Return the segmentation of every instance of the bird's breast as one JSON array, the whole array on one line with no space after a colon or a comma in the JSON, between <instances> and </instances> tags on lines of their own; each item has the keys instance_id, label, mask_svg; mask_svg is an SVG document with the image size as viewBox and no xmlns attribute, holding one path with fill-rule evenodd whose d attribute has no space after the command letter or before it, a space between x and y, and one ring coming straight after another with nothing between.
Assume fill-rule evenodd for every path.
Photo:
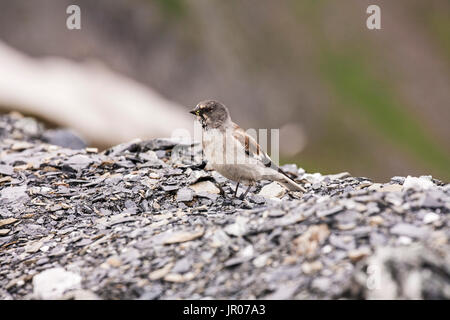
<instances>
[{"instance_id":1,"label":"bird's breast","mask_svg":"<svg viewBox=\"0 0 450 320\"><path fill-rule=\"evenodd\" d=\"M232 130L226 130L224 131L216 129L211 129L203 131L202 144L205 156L211 165L217 164L222 165L222 164L231 165L239 165L248 164L253 161L247 155L244 147L233 135Z\"/></svg>"},{"instance_id":2,"label":"bird's breast","mask_svg":"<svg viewBox=\"0 0 450 320\"><path fill-rule=\"evenodd\" d=\"M226 151L225 145L226 139L224 133L217 129L209 129L203 131L202 141L202 145L204 153L208 161L212 163L219 161Z\"/></svg>"}]
</instances>

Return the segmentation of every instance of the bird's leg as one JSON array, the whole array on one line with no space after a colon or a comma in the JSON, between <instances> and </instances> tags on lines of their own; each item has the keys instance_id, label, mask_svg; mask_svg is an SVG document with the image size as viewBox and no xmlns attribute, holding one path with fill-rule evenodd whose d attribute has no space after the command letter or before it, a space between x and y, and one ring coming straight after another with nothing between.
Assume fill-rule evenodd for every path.
<instances>
[{"instance_id":1,"label":"bird's leg","mask_svg":"<svg viewBox=\"0 0 450 320\"><path fill-rule=\"evenodd\" d=\"M239 198L240 200L244 200L246 196L250 189L251 189L252 186L251 183L247 189L244 194L242 194Z\"/></svg>"},{"instance_id":2,"label":"bird's leg","mask_svg":"<svg viewBox=\"0 0 450 320\"><path fill-rule=\"evenodd\" d=\"M240 182L238 180L234 194L235 199L237 197L237 193L239 186Z\"/></svg>"},{"instance_id":3,"label":"bird's leg","mask_svg":"<svg viewBox=\"0 0 450 320\"><path fill-rule=\"evenodd\" d=\"M226 194L222 187L219 183L214 184L217 186L220 191L220 193L222 196L226 198Z\"/></svg>"}]
</instances>

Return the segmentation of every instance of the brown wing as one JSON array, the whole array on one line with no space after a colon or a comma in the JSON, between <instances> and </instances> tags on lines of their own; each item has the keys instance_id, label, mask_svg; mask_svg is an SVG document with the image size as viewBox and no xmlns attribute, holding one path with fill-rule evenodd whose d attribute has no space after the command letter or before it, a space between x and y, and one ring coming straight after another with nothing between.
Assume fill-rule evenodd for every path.
<instances>
[{"instance_id":1,"label":"brown wing","mask_svg":"<svg viewBox=\"0 0 450 320\"><path fill-rule=\"evenodd\" d=\"M261 148L254 138L249 135L241 128L238 125L234 124L234 129L233 136L243 145L245 149L245 153L250 157L257 160L261 161L265 166L269 167L273 165L273 164L270 158Z\"/></svg>"},{"instance_id":2,"label":"brown wing","mask_svg":"<svg viewBox=\"0 0 450 320\"><path fill-rule=\"evenodd\" d=\"M248 156L258 160L262 162L266 167L270 167L291 179L291 177L275 164L265 152L261 149L259 145L254 138L249 135L241 128L236 124L234 124L234 137L245 147L245 151Z\"/></svg>"}]
</instances>

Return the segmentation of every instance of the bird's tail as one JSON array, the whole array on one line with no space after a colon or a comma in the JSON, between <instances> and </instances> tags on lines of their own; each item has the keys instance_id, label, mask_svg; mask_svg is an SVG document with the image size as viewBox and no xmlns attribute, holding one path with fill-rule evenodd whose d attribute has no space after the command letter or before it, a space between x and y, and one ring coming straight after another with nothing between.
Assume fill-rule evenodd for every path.
<instances>
[{"instance_id":1,"label":"bird's tail","mask_svg":"<svg viewBox=\"0 0 450 320\"><path fill-rule=\"evenodd\" d=\"M278 182L284 186L289 190L292 191L296 191L307 192L307 190L292 180L287 174L287 173L273 163L271 163L271 167L278 171L277 177L274 180Z\"/></svg>"},{"instance_id":2,"label":"bird's tail","mask_svg":"<svg viewBox=\"0 0 450 320\"><path fill-rule=\"evenodd\" d=\"M281 175L279 180L276 181L278 182L284 186L289 190L292 191L296 191L307 192L307 190L289 178L289 177Z\"/></svg>"}]
</instances>

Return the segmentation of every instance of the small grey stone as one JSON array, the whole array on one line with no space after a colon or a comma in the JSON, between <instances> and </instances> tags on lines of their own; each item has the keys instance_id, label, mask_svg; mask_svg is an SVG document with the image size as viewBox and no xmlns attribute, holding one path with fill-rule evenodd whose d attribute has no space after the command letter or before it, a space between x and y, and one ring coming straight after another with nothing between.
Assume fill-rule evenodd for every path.
<instances>
[{"instance_id":1,"label":"small grey stone","mask_svg":"<svg viewBox=\"0 0 450 320\"><path fill-rule=\"evenodd\" d=\"M209 200L216 201L219 196L220 195L212 193L206 192L196 192L195 194L197 197L211 199Z\"/></svg>"},{"instance_id":2,"label":"small grey stone","mask_svg":"<svg viewBox=\"0 0 450 320\"><path fill-rule=\"evenodd\" d=\"M0 195L2 199L2 201L11 202L28 201L29 197L26 192L27 188L26 185L22 185L24 186L13 186L4 188L0 191Z\"/></svg>"},{"instance_id":3,"label":"small grey stone","mask_svg":"<svg viewBox=\"0 0 450 320\"><path fill-rule=\"evenodd\" d=\"M395 176L391 178L391 181L395 183L402 184L403 184L406 178L401 176Z\"/></svg>"},{"instance_id":4,"label":"small grey stone","mask_svg":"<svg viewBox=\"0 0 450 320\"><path fill-rule=\"evenodd\" d=\"M316 212L316 216L320 218L323 217L329 216L340 212L344 210L344 207L340 205L336 205L328 209L323 210Z\"/></svg>"},{"instance_id":5,"label":"small grey stone","mask_svg":"<svg viewBox=\"0 0 450 320\"><path fill-rule=\"evenodd\" d=\"M180 187L176 185L163 185L162 187L163 191L168 192L174 191L179 189Z\"/></svg>"},{"instance_id":6,"label":"small grey stone","mask_svg":"<svg viewBox=\"0 0 450 320\"><path fill-rule=\"evenodd\" d=\"M265 204L266 200L263 196L257 195L250 195L249 198L250 201L257 204Z\"/></svg>"},{"instance_id":7,"label":"small grey stone","mask_svg":"<svg viewBox=\"0 0 450 320\"><path fill-rule=\"evenodd\" d=\"M8 165L0 165L0 173L1 175L5 175L9 176L13 175L14 171L12 166Z\"/></svg>"},{"instance_id":8,"label":"small grey stone","mask_svg":"<svg viewBox=\"0 0 450 320\"><path fill-rule=\"evenodd\" d=\"M144 291L139 298L139 300L152 300L156 299L161 296L161 295L163 292L163 288L160 284L157 284L153 285Z\"/></svg>"},{"instance_id":9,"label":"small grey stone","mask_svg":"<svg viewBox=\"0 0 450 320\"><path fill-rule=\"evenodd\" d=\"M443 203L439 201L431 195L427 194L424 198L421 204L422 207L433 208L439 208L444 206L444 203Z\"/></svg>"},{"instance_id":10,"label":"small grey stone","mask_svg":"<svg viewBox=\"0 0 450 320\"><path fill-rule=\"evenodd\" d=\"M71 167L76 170L80 170L85 168L89 166L93 161L92 158L86 155L79 154L71 157L67 160L67 164Z\"/></svg>"},{"instance_id":11,"label":"small grey stone","mask_svg":"<svg viewBox=\"0 0 450 320\"><path fill-rule=\"evenodd\" d=\"M77 247L81 247L91 244L93 241L90 239L81 239L81 240L76 242L75 244Z\"/></svg>"},{"instance_id":12,"label":"small grey stone","mask_svg":"<svg viewBox=\"0 0 450 320\"><path fill-rule=\"evenodd\" d=\"M280 217L285 215L286 214L283 210L279 210L275 209L276 210L270 210L268 215L271 217Z\"/></svg>"},{"instance_id":13,"label":"small grey stone","mask_svg":"<svg viewBox=\"0 0 450 320\"><path fill-rule=\"evenodd\" d=\"M83 149L87 147L86 142L73 131L68 129L53 129L51 130L47 130L43 135L43 139L50 144L72 149Z\"/></svg>"},{"instance_id":14,"label":"small grey stone","mask_svg":"<svg viewBox=\"0 0 450 320\"><path fill-rule=\"evenodd\" d=\"M36 265L43 265L49 262L49 259L47 257L43 257L36 261Z\"/></svg>"},{"instance_id":15,"label":"small grey stone","mask_svg":"<svg viewBox=\"0 0 450 320\"><path fill-rule=\"evenodd\" d=\"M423 238L428 234L428 230L426 228L422 227L417 227L417 226L405 223L400 223L389 229L392 234L414 238Z\"/></svg>"},{"instance_id":16,"label":"small grey stone","mask_svg":"<svg viewBox=\"0 0 450 320\"><path fill-rule=\"evenodd\" d=\"M193 199L194 193L192 189L185 187L183 187L177 191L176 199L181 202L181 201L185 202L192 201Z\"/></svg>"},{"instance_id":17,"label":"small grey stone","mask_svg":"<svg viewBox=\"0 0 450 320\"><path fill-rule=\"evenodd\" d=\"M331 234L329 238L329 243L337 248L345 250L352 250L356 248L356 244L355 239L351 236L338 236L334 234Z\"/></svg>"},{"instance_id":18,"label":"small grey stone","mask_svg":"<svg viewBox=\"0 0 450 320\"><path fill-rule=\"evenodd\" d=\"M329 278L325 277L320 277L316 278L312 281L311 286L312 289L317 291L323 293L328 291L332 283L332 282Z\"/></svg>"},{"instance_id":19,"label":"small grey stone","mask_svg":"<svg viewBox=\"0 0 450 320\"><path fill-rule=\"evenodd\" d=\"M274 293L268 295L263 299L270 300L284 300L291 299L295 292L296 292L300 285L298 282L294 282L296 283L281 284Z\"/></svg>"},{"instance_id":20,"label":"small grey stone","mask_svg":"<svg viewBox=\"0 0 450 320\"><path fill-rule=\"evenodd\" d=\"M245 234L248 229L247 225L248 219L240 216L238 216L233 224L230 224L225 227L225 232L230 235L237 236L241 236Z\"/></svg>"},{"instance_id":21,"label":"small grey stone","mask_svg":"<svg viewBox=\"0 0 450 320\"><path fill-rule=\"evenodd\" d=\"M191 268L192 264L192 262L189 258L185 257L185 258L178 260L175 264L171 271L173 273L184 273L188 272Z\"/></svg>"}]
</instances>

